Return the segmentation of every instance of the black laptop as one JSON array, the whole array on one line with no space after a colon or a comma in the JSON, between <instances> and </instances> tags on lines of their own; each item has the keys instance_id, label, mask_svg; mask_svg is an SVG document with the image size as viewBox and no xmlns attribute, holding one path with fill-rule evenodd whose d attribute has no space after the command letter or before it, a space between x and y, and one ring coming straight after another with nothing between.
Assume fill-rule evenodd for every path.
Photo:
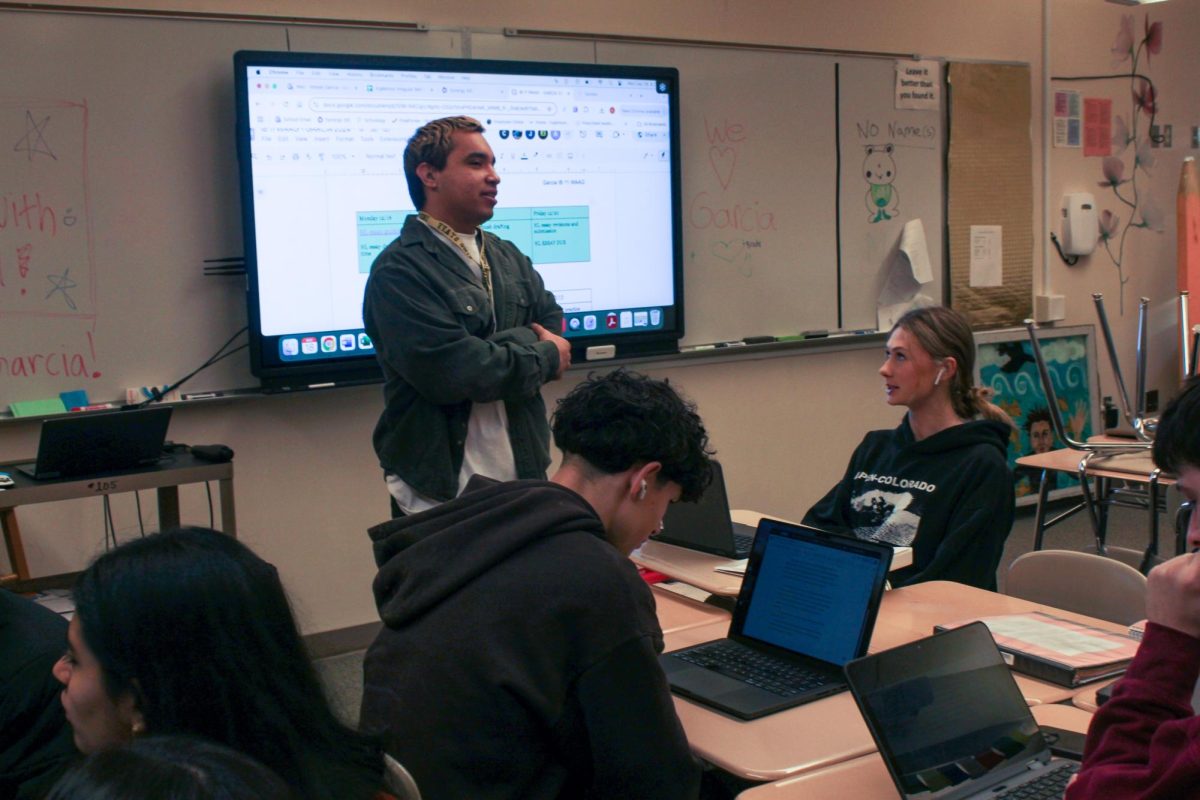
<instances>
[{"instance_id":1,"label":"black laptop","mask_svg":"<svg viewBox=\"0 0 1200 800\"><path fill-rule=\"evenodd\" d=\"M968 798L1061 798L1068 779L1079 768L1077 762L1052 758L1048 740L1035 721L986 625L977 622L857 660L846 665L846 674L856 700L901 797L914 800L962 800Z\"/></svg>"},{"instance_id":2,"label":"black laptop","mask_svg":"<svg viewBox=\"0 0 1200 800\"><path fill-rule=\"evenodd\" d=\"M893 553L891 546L764 518L759 525L727 638L660 655L660 660L673 692L743 719L753 719L845 690L842 665L867 651Z\"/></svg>"},{"instance_id":3,"label":"black laptop","mask_svg":"<svg viewBox=\"0 0 1200 800\"><path fill-rule=\"evenodd\" d=\"M722 468L718 462L712 461L713 475L711 484L697 501L672 503L665 514L661 531L651 537L656 541L736 559L748 558L755 534L755 527L732 521Z\"/></svg>"},{"instance_id":4,"label":"black laptop","mask_svg":"<svg viewBox=\"0 0 1200 800\"><path fill-rule=\"evenodd\" d=\"M42 424L36 462L16 465L16 469L36 480L45 480L80 477L138 468L156 463L161 457L172 409L168 405L145 408L104 412L88 412L44 420Z\"/></svg>"}]
</instances>

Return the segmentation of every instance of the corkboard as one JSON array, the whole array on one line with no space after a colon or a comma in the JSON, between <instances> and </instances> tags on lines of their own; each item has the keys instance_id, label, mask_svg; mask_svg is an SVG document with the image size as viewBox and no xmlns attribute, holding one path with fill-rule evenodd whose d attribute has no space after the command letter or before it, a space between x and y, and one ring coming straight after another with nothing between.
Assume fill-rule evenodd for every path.
<instances>
[{"instance_id":1,"label":"corkboard","mask_svg":"<svg viewBox=\"0 0 1200 800\"><path fill-rule=\"evenodd\" d=\"M965 314L977 330L1015 326L1031 315L1033 256L1033 208L1030 71L1028 66L975 63L951 63L948 70L950 101L948 176L948 228L951 306ZM1002 227L1002 286L970 287L971 225L998 225Z\"/></svg>"}]
</instances>

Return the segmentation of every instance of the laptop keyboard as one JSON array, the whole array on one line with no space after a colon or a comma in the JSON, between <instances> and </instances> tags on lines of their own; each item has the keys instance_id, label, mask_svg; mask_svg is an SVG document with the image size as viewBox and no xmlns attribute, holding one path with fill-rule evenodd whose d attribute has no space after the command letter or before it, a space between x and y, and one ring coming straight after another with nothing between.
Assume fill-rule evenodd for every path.
<instances>
[{"instance_id":1,"label":"laptop keyboard","mask_svg":"<svg viewBox=\"0 0 1200 800\"><path fill-rule=\"evenodd\" d=\"M767 654L742 646L735 642L724 641L702 646L675 654L678 658L701 667L713 669L752 685L783 697L791 697L825 685L831 681L829 675L801 666L786 662Z\"/></svg>"},{"instance_id":2,"label":"laptop keyboard","mask_svg":"<svg viewBox=\"0 0 1200 800\"><path fill-rule=\"evenodd\" d=\"M748 557L752 548L754 539L754 535L749 535L734 533L734 548L736 555L740 558L744 558Z\"/></svg>"},{"instance_id":3,"label":"laptop keyboard","mask_svg":"<svg viewBox=\"0 0 1200 800\"><path fill-rule=\"evenodd\" d=\"M1079 770L1080 764L1070 761L1054 762L1035 779L1004 793L995 795L996 800L1006 799L1013 800L1061 800L1071 776Z\"/></svg>"}]
</instances>

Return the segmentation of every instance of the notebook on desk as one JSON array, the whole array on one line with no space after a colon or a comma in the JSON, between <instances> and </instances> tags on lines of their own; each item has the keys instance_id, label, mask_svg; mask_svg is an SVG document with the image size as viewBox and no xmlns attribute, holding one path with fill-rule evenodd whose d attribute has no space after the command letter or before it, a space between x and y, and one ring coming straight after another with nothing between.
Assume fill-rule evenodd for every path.
<instances>
[{"instance_id":1,"label":"notebook on desk","mask_svg":"<svg viewBox=\"0 0 1200 800\"><path fill-rule=\"evenodd\" d=\"M102 412L91 412L44 420L42 424L36 462L16 465L16 469L36 480L46 480L78 477L137 468L156 463L161 457L172 409L168 406L156 406L148 408Z\"/></svg>"},{"instance_id":2,"label":"notebook on desk","mask_svg":"<svg viewBox=\"0 0 1200 800\"><path fill-rule=\"evenodd\" d=\"M1066 783L1079 764L1051 758L1050 745L1038 725L985 625L975 623L850 662L845 671L854 696L902 799L943 800L1061 797Z\"/></svg>"},{"instance_id":3,"label":"notebook on desk","mask_svg":"<svg viewBox=\"0 0 1200 800\"><path fill-rule=\"evenodd\" d=\"M841 670L846 661L864 654L870 641L893 551L889 546L765 518L760 522L727 638L660 655L660 660L673 692L743 719L755 719L847 689Z\"/></svg>"},{"instance_id":4,"label":"notebook on desk","mask_svg":"<svg viewBox=\"0 0 1200 800\"><path fill-rule=\"evenodd\" d=\"M729 503L721 466L715 459L712 463L713 475L711 484L697 501L672 503L664 516L662 529L651 538L656 541L723 556L732 559L745 559L749 554L755 534L755 527L731 521Z\"/></svg>"}]
</instances>

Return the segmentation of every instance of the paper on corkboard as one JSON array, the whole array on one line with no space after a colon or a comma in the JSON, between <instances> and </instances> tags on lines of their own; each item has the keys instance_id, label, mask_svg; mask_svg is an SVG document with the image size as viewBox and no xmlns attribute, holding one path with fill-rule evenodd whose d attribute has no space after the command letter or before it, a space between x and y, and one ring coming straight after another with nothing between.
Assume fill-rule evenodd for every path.
<instances>
[{"instance_id":1,"label":"paper on corkboard","mask_svg":"<svg viewBox=\"0 0 1200 800\"><path fill-rule=\"evenodd\" d=\"M1016 326L1031 315L1033 257L1033 208L1030 71L1028 66L972 63L951 63L948 69L950 100L950 137L948 163L948 226L951 306L965 314L977 330ZM1003 241L1002 270L1002 286L971 286L971 226L1001 226Z\"/></svg>"}]
</instances>

